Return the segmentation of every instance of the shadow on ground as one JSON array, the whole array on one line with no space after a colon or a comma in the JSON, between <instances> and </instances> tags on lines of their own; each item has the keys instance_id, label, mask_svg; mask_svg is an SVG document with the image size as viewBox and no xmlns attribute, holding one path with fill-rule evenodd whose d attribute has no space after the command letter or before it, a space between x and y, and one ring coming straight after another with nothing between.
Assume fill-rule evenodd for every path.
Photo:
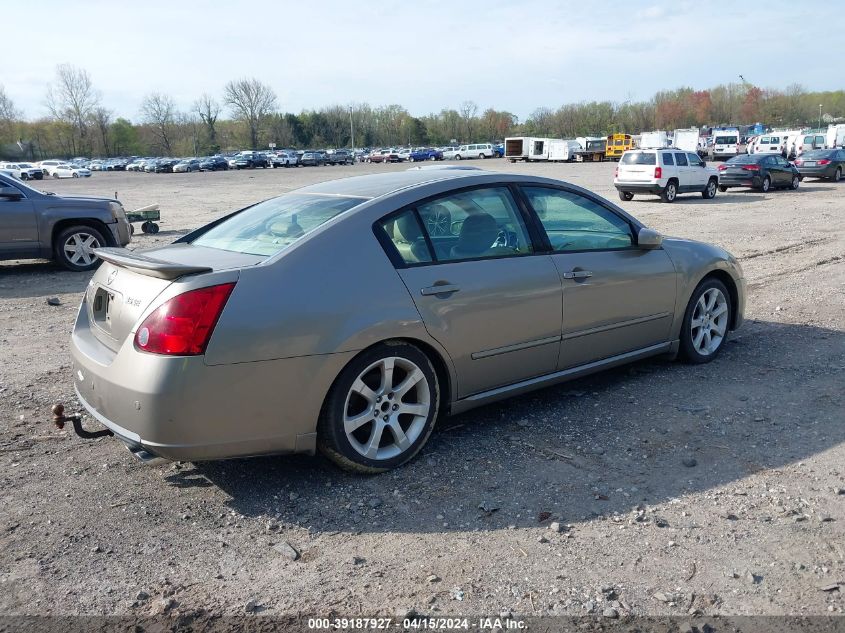
<instances>
[{"instance_id":1,"label":"shadow on ground","mask_svg":"<svg viewBox=\"0 0 845 633\"><path fill-rule=\"evenodd\" d=\"M176 487L215 485L229 496L228 506L244 515L275 517L280 521L318 531L426 532L540 526L556 518L569 524L601 515L630 512L640 504L656 505L679 496L735 483L758 470L780 468L845 441L841 384L845 370L845 334L817 327L751 321L727 344L720 357L710 364L696 366L662 360L645 361L445 419L417 459L395 471L369 478L345 474L321 457L273 457L195 464L166 479Z\"/></svg>"}]
</instances>

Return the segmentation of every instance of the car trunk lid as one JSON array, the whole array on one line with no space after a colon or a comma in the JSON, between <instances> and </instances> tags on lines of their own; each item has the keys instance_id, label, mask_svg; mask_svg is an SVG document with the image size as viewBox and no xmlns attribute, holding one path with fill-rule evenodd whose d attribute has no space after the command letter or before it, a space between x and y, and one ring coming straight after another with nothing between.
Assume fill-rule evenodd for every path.
<instances>
[{"instance_id":1,"label":"car trunk lid","mask_svg":"<svg viewBox=\"0 0 845 633\"><path fill-rule=\"evenodd\" d=\"M94 251L104 261L94 275L86 291L86 307L92 327L92 332L99 342L116 352L134 331L140 318L150 306L172 283L183 277L254 265L263 261L265 257L238 253L187 244L178 244L140 253L121 248L104 248Z\"/></svg>"}]
</instances>

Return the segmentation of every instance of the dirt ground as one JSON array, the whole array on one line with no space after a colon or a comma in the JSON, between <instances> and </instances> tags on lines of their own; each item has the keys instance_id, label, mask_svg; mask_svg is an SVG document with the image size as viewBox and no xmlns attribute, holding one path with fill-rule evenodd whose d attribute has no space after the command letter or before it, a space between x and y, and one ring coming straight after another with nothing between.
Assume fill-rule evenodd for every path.
<instances>
[{"instance_id":1,"label":"dirt ground","mask_svg":"<svg viewBox=\"0 0 845 633\"><path fill-rule=\"evenodd\" d=\"M419 458L395 472L373 477L348 476L320 457L276 457L223 462L142 466L113 438L87 442L52 428L48 407L58 401L77 411L69 368L69 335L89 274L72 274L43 262L0 262L0 614L180 614L201 612L262 615L491 614L704 614L841 614L845 602L845 184L807 181L796 191L719 193L712 202L690 194L669 205L647 196L619 204L662 233L715 242L739 257L749 282L746 321L714 363L698 367L656 359L513 399L442 421ZM315 181L405 166L356 166L184 174L95 173L90 179L39 182L58 194L118 195L128 209L159 202L164 217L158 236L135 234L132 249L164 243L235 208ZM587 187L615 201L612 164L515 164L489 159L482 167L555 177ZM285 542L300 552L297 561L287 555Z\"/></svg>"}]
</instances>

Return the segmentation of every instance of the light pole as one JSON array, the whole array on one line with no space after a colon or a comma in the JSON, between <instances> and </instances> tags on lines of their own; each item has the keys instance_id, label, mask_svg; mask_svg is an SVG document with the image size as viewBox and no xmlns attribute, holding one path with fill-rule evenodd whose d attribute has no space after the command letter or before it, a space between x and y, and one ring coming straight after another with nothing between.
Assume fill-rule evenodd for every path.
<instances>
[{"instance_id":1,"label":"light pole","mask_svg":"<svg viewBox=\"0 0 845 633\"><path fill-rule=\"evenodd\" d=\"M353 105L349 105L350 121L351 145L351 150L354 157L354 135L353 112Z\"/></svg>"},{"instance_id":2,"label":"light pole","mask_svg":"<svg viewBox=\"0 0 845 633\"><path fill-rule=\"evenodd\" d=\"M818 125L819 129L821 129L822 111L823 104L819 104L819 121Z\"/></svg>"}]
</instances>

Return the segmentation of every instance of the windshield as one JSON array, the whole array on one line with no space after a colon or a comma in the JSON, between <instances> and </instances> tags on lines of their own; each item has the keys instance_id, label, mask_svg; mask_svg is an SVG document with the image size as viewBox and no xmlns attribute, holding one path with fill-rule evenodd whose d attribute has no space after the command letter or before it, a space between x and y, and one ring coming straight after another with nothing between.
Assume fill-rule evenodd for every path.
<instances>
[{"instance_id":1,"label":"windshield","mask_svg":"<svg viewBox=\"0 0 845 633\"><path fill-rule=\"evenodd\" d=\"M632 165L656 165L656 155L653 153L633 152L629 152L624 154L621 160L621 164Z\"/></svg>"},{"instance_id":2,"label":"windshield","mask_svg":"<svg viewBox=\"0 0 845 633\"><path fill-rule=\"evenodd\" d=\"M360 198L299 194L288 194L262 202L241 212L208 231L195 240L192 244L223 250L255 255L274 256L301 238L341 213L365 201Z\"/></svg>"},{"instance_id":3,"label":"windshield","mask_svg":"<svg viewBox=\"0 0 845 633\"><path fill-rule=\"evenodd\" d=\"M720 145L727 144L737 144L737 136L716 136L715 143Z\"/></svg>"}]
</instances>

